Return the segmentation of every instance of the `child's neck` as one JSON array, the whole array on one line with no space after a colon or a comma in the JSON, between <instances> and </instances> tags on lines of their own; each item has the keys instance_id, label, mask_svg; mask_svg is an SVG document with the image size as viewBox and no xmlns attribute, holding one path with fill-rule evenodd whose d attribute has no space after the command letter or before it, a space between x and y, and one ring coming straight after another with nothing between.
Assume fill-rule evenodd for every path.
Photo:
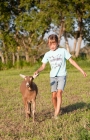
<instances>
[{"instance_id":1,"label":"child's neck","mask_svg":"<svg viewBox=\"0 0 90 140\"><path fill-rule=\"evenodd\" d=\"M58 45L54 51L56 51L57 50L59 46Z\"/></svg>"}]
</instances>

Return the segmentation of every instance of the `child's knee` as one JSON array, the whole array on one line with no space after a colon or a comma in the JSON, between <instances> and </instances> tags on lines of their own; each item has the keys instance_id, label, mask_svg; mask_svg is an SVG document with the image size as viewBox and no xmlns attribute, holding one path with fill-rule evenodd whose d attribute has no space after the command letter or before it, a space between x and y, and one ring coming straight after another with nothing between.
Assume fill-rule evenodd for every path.
<instances>
[{"instance_id":1,"label":"child's knee","mask_svg":"<svg viewBox=\"0 0 90 140\"><path fill-rule=\"evenodd\" d=\"M52 92L52 97L55 98L57 97L57 92Z\"/></svg>"},{"instance_id":2,"label":"child's knee","mask_svg":"<svg viewBox=\"0 0 90 140\"><path fill-rule=\"evenodd\" d=\"M62 92L62 90L58 90L57 92L57 96L61 97L62 95L63 90Z\"/></svg>"}]
</instances>

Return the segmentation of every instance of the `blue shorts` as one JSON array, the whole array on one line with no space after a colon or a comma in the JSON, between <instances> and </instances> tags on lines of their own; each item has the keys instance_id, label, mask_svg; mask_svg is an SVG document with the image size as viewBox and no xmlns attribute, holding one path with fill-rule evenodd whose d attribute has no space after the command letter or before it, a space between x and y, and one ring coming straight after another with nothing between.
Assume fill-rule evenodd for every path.
<instances>
[{"instance_id":1,"label":"blue shorts","mask_svg":"<svg viewBox=\"0 0 90 140\"><path fill-rule=\"evenodd\" d=\"M66 76L59 76L55 77L50 77L50 78L51 92L53 92L58 90L62 90L63 92L66 82Z\"/></svg>"}]
</instances>

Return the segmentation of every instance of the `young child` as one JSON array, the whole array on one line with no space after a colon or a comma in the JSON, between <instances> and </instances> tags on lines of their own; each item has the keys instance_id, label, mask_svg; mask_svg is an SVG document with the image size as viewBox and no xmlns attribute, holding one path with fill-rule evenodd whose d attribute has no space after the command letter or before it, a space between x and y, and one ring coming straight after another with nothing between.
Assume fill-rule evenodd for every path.
<instances>
[{"instance_id":1,"label":"young child","mask_svg":"<svg viewBox=\"0 0 90 140\"><path fill-rule=\"evenodd\" d=\"M54 116L56 119L60 111L62 100L62 93L64 89L66 82L66 73L67 75L66 66L66 60L70 60L68 61L81 72L84 76L85 78L87 75L77 63L71 58L71 54L65 49L63 48L59 48L58 39L57 35L53 34L48 37L48 45L50 49L51 50L46 53L45 54L42 60L42 64L41 67L33 74L38 74L40 72L45 69L46 63L49 62L51 67L50 76L50 81L52 96L52 100L55 111L54 114Z\"/></svg>"}]
</instances>

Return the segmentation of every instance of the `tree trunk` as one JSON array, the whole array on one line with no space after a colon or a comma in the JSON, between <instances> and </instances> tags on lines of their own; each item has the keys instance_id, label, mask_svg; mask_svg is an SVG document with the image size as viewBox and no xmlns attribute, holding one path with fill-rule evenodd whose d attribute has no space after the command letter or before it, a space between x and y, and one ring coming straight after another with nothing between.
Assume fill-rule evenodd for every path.
<instances>
[{"instance_id":1,"label":"tree trunk","mask_svg":"<svg viewBox=\"0 0 90 140\"><path fill-rule=\"evenodd\" d=\"M64 21L63 17L61 23L60 27L59 36L58 35L59 43L60 43L61 38L63 34Z\"/></svg>"},{"instance_id":2,"label":"tree trunk","mask_svg":"<svg viewBox=\"0 0 90 140\"><path fill-rule=\"evenodd\" d=\"M65 44L65 46L68 52L70 53L70 49L68 41L66 41Z\"/></svg>"},{"instance_id":3,"label":"tree trunk","mask_svg":"<svg viewBox=\"0 0 90 140\"><path fill-rule=\"evenodd\" d=\"M68 41L68 36L65 28L65 26L63 30L63 34L65 41L65 46L68 52L70 52L70 49Z\"/></svg>"},{"instance_id":4,"label":"tree trunk","mask_svg":"<svg viewBox=\"0 0 90 140\"><path fill-rule=\"evenodd\" d=\"M75 55L77 58L79 55L80 49L82 41L82 37L81 35L78 39L78 44Z\"/></svg>"},{"instance_id":5,"label":"tree trunk","mask_svg":"<svg viewBox=\"0 0 90 140\"><path fill-rule=\"evenodd\" d=\"M27 45L26 45L24 40L23 39L23 43L25 50L25 52L26 62L29 62L29 55L28 50L29 50Z\"/></svg>"},{"instance_id":6,"label":"tree trunk","mask_svg":"<svg viewBox=\"0 0 90 140\"><path fill-rule=\"evenodd\" d=\"M72 53L73 57L75 57L76 48L77 44L77 39L75 37L74 41Z\"/></svg>"},{"instance_id":7,"label":"tree trunk","mask_svg":"<svg viewBox=\"0 0 90 140\"><path fill-rule=\"evenodd\" d=\"M2 52L0 50L0 56L3 64L4 63L5 63L4 57Z\"/></svg>"},{"instance_id":8,"label":"tree trunk","mask_svg":"<svg viewBox=\"0 0 90 140\"><path fill-rule=\"evenodd\" d=\"M5 52L5 62L7 65L8 61L8 54L9 53Z\"/></svg>"},{"instance_id":9,"label":"tree trunk","mask_svg":"<svg viewBox=\"0 0 90 140\"><path fill-rule=\"evenodd\" d=\"M15 63L15 55L16 54L12 53L13 61L13 66Z\"/></svg>"},{"instance_id":10,"label":"tree trunk","mask_svg":"<svg viewBox=\"0 0 90 140\"><path fill-rule=\"evenodd\" d=\"M16 53L16 61L18 62L20 60L19 55L19 53Z\"/></svg>"},{"instance_id":11,"label":"tree trunk","mask_svg":"<svg viewBox=\"0 0 90 140\"><path fill-rule=\"evenodd\" d=\"M29 62L29 54L27 50L25 53L26 58L26 62Z\"/></svg>"},{"instance_id":12,"label":"tree trunk","mask_svg":"<svg viewBox=\"0 0 90 140\"><path fill-rule=\"evenodd\" d=\"M82 30L83 32L83 23L82 16L83 18L83 13L84 12L80 11L80 8L79 10L77 6L77 10L78 20L78 30L76 36L76 37L78 40L77 44L78 42L76 51L75 56L76 57L80 56L79 55L79 53L82 41L83 34Z\"/></svg>"}]
</instances>

